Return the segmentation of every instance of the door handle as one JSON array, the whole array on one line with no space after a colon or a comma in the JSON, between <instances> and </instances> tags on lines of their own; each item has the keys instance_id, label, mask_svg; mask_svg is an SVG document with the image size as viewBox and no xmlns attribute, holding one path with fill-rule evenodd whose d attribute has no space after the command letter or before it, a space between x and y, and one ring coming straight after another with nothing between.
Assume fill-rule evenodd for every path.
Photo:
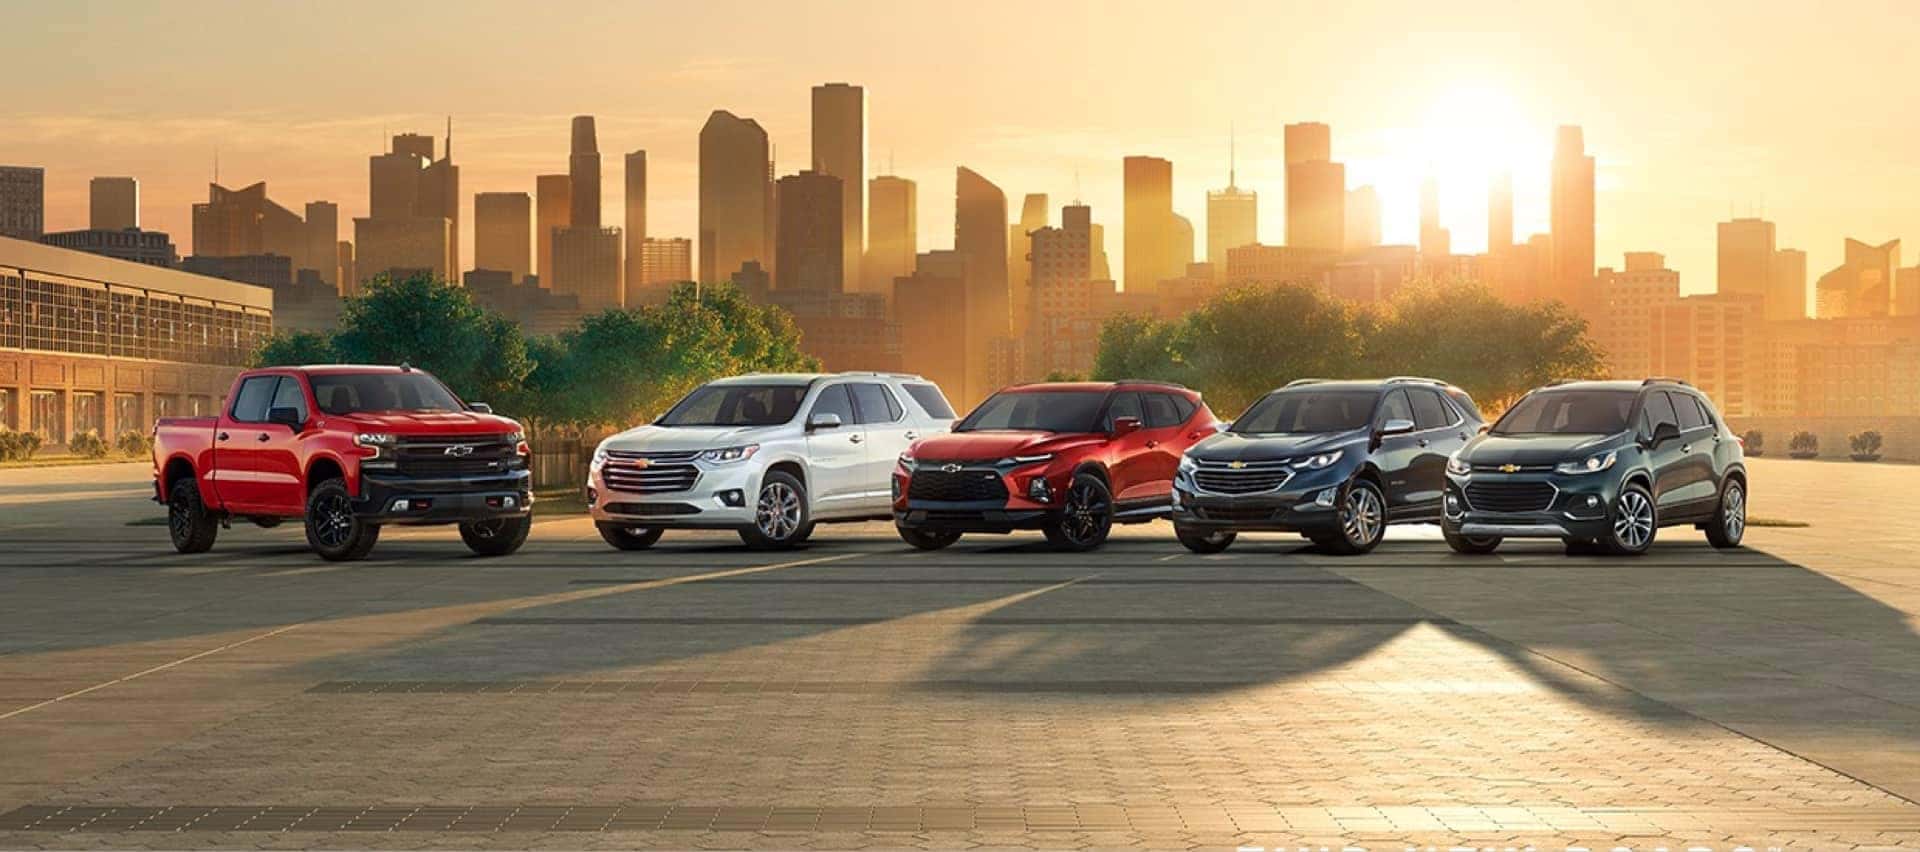
<instances>
[{"instance_id":1,"label":"door handle","mask_svg":"<svg viewBox=\"0 0 1920 852\"><path fill-rule=\"evenodd\" d=\"M256 440L259 442L266 442L270 440L269 434L265 433L259 433Z\"/></svg>"},{"instance_id":2,"label":"door handle","mask_svg":"<svg viewBox=\"0 0 1920 852\"><path fill-rule=\"evenodd\" d=\"M217 434L217 440L224 442L225 441L229 440L230 435L226 432L221 432Z\"/></svg>"},{"instance_id":3,"label":"door handle","mask_svg":"<svg viewBox=\"0 0 1920 852\"><path fill-rule=\"evenodd\" d=\"M1681 448L1682 452L1686 453L1691 451L1691 444L1683 444Z\"/></svg>"},{"instance_id":4,"label":"door handle","mask_svg":"<svg viewBox=\"0 0 1920 852\"><path fill-rule=\"evenodd\" d=\"M849 437L850 442L855 443L861 443L863 440L863 436L856 434Z\"/></svg>"},{"instance_id":5,"label":"door handle","mask_svg":"<svg viewBox=\"0 0 1920 852\"><path fill-rule=\"evenodd\" d=\"M1155 448L1160 444L1157 440L1149 440L1145 442L1145 447L1150 449Z\"/></svg>"},{"instance_id":6,"label":"door handle","mask_svg":"<svg viewBox=\"0 0 1920 852\"><path fill-rule=\"evenodd\" d=\"M1424 448L1428 447L1430 443L1428 439L1423 438L1419 439L1417 443L1419 447Z\"/></svg>"},{"instance_id":7,"label":"door handle","mask_svg":"<svg viewBox=\"0 0 1920 852\"><path fill-rule=\"evenodd\" d=\"M909 440L917 439L918 433L912 430L909 430L904 433L904 437Z\"/></svg>"}]
</instances>

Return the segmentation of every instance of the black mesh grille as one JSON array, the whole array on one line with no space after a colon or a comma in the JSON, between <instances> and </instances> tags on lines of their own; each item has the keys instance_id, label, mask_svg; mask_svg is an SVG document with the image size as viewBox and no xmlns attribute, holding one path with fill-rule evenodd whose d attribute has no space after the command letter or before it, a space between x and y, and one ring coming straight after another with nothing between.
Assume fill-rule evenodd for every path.
<instances>
[{"instance_id":1,"label":"black mesh grille","mask_svg":"<svg viewBox=\"0 0 1920 852\"><path fill-rule=\"evenodd\" d=\"M950 472L937 468L929 469L924 466L911 477L909 498L915 500L942 501L1005 501L1008 495L1000 476L992 470L976 468Z\"/></svg>"},{"instance_id":2,"label":"black mesh grille","mask_svg":"<svg viewBox=\"0 0 1920 852\"><path fill-rule=\"evenodd\" d=\"M603 510L613 515L632 516L690 515L699 513L701 509L687 503L669 502L616 502L605 504Z\"/></svg>"},{"instance_id":3,"label":"black mesh grille","mask_svg":"<svg viewBox=\"0 0 1920 852\"><path fill-rule=\"evenodd\" d=\"M1270 520L1275 513L1275 509L1268 507L1214 507L1196 506L1193 510L1196 515L1205 520L1229 522L1257 522Z\"/></svg>"},{"instance_id":4,"label":"black mesh grille","mask_svg":"<svg viewBox=\"0 0 1920 852\"><path fill-rule=\"evenodd\" d=\"M522 463L513 443L506 440L506 436L488 435L469 436L426 436L405 438L391 449L399 473L410 477L433 478L479 476L504 473L519 468Z\"/></svg>"},{"instance_id":5,"label":"black mesh grille","mask_svg":"<svg viewBox=\"0 0 1920 852\"><path fill-rule=\"evenodd\" d=\"M1549 509L1556 493L1555 486L1544 482L1476 482L1467 486L1466 493L1471 509L1487 512L1535 512Z\"/></svg>"}]
</instances>

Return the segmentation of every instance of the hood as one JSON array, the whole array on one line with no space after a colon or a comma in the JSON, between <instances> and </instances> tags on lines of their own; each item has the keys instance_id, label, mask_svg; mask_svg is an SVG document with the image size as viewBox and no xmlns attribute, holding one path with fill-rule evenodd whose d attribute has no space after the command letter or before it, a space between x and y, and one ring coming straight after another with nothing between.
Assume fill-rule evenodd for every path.
<instances>
[{"instance_id":1,"label":"hood","mask_svg":"<svg viewBox=\"0 0 1920 852\"><path fill-rule=\"evenodd\" d=\"M357 431L390 433L403 436L414 435L485 435L514 433L523 431L521 425L512 419L496 415L469 411L437 412L396 411L392 412L356 412L350 415L323 415L335 424L344 423Z\"/></svg>"},{"instance_id":2,"label":"hood","mask_svg":"<svg viewBox=\"0 0 1920 852\"><path fill-rule=\"evenodd\" d=\"M1608 435L1572 434L1568 435L1546 434L1504 436L1489 434L1480 434L1466 444L1459 453L1459 457L1470 464L1483 465L1511 464L1524 465L1544 465L1579 459L1607 449L1620 447L1629 443L1630 433Z\"/></svg>"},{"instance_id":3,"label":"hood","mask_svg":"<svg viewBox=\"0 0 1920 852\"><path fill-rule=\"evenodd\" d=\"M625 451L652 451L661 452L718 449L754 443L764 439L771 432L785 426L721 427L666 427L649 424L630 429L610 437L603 443L606 448Z\"/></svg>"},{"instance_id":4,"label":"hood","mask_svg":"<svg viewBox=\"0 0 1920 852\"><path fill-rule=\"evenodd\" d=\"M988 461L1018 455L1031 455L1060 452L1071 448L1104 441L1106 436L1086 433L1057 433L1037 431L985 430L940 434L921 438L912 445L911 452L919 459L946 461Z\"/></svg>"},{"instance_id":5,"label":"hood","mask_svg":"<svg viewBox=\"0 0 1920 852\"><path fill-rule=\"evenodd\" d=\"M1340 432L1292 434L1242 434L1223 432L1204 439L1188 451L1188 456L1213 461L1264 461L1297 458L1326 452L1366 441L1370 435L1367 429Z\"/></svg>"}]
</instances>

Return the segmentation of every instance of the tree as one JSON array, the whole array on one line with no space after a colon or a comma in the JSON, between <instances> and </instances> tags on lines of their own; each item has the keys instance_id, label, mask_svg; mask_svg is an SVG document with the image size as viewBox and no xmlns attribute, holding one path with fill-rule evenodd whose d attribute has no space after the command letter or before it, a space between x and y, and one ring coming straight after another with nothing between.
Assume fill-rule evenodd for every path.
<instances>
[{"instance_id":1,"label":"tree","mask_svg":"<svg viewBox=\"0 0 1920 852\"><path fill-rule=\"evenodd\" d=\"M467 400L513 399L534 366L517 324L476 304L466 289L424 274L414 274L394 281L385 275L374 278L362 295L346 301L332 345L338 360L353 363L397 364L406 363L431 372Z\"/></svg>"},{"instance_id":2,"label":"tree","mask_svg":"<svg viewBox=\"0 0 1920 852\"><path fill-rule=\"evenodd\" d=\"M1126 378L1152 379L1185 383L1188 379L1186 367L1176 346L1179 325L1144 316L1122 315L1107 320L1102 327L1098 353L1092 373L1095 378L1108 381Z\"/></svg>"},{"instance_id":3,"label":"tree","mask_svg":"<svg viewBox=\"0 0 1920 852\"><path fill-rule=\"evenodd\" d=\"M330 336L312 331L275 333L263 341L250 360L250 366L257 367L290 366L333 363L337 360Z\"/></svg>"},{"instance_id":4,"label":"tree","mask_svg":"<svg viewBox=\"0 0 1920 852\"><path fill-rule=\"evenodd\" d=\"M1560 379L1594 376L1603 372L1602 354L1586 335L1587 324L1559 302L1505 303L1483 285L1421 281L1405 286L1375 318L1363 337L1366 347L1364 372L1377 376L1420 375L1447 381L1466 389L1488 412L1498 412L1528 390Z\"/></svg>"}]
</instances>

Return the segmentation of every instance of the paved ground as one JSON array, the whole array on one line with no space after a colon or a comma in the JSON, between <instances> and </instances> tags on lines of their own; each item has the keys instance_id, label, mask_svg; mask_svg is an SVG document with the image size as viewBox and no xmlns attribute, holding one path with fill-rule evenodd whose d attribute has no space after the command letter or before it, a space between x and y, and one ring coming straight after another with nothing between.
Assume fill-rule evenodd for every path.
<instances>
[{"instance_id":1,"label":"paved ground","mask_svg":"<svg viewBox=\"0 0 1920 852\"><path fill-rule=\"evenodd\" d=\"M1755 461L1755 514L1812 522L1806 529L1755 528L1746 551L1715 553L1692 530L1674 530L1643 560L1565 559L1556 546L1515 546L1482 560L1451 556L1428 529L1405 530L1369 559L1322 557L1288 536L1261 537L1214 558L1187 555L1160 525L1135 528L1094 556L1053 555L1028 536L971 539L936 555L905 550L884 526L827 528L807 550L775 556L745 552L730 535L672 535L653 553L614 553L578 518L542 522L522 555L476 560L445 530L394 534L365 563L333 566L304 553L296 530L233 529L203 558L173 556L153 518L140 465L0 472L0 847L765 847L1492 845L1920 846L1920 531L1920 468Z\"/></svg>"}]
</instances>

